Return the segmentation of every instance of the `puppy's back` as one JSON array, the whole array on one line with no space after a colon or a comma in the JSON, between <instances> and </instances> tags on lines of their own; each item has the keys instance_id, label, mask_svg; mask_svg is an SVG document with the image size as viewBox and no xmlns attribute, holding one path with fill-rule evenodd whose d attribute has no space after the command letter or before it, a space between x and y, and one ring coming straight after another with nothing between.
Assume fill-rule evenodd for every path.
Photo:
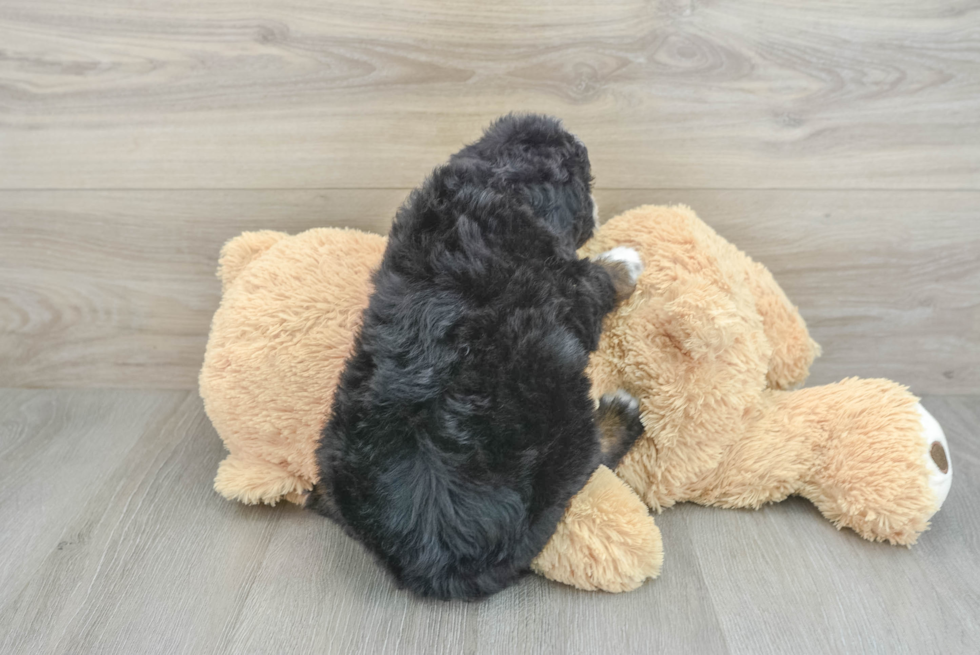
<instances>
[{"instance_id":1,"label":"puppy's back","mask_svg":"<svg viewBox=\"0 0 980 655\"><path fill-rule=\"evenodd\" d=\"M444 598L475 598L495 593L521 576L552 534L568 500L582 487L600 459L585 368L589 352L566 326L575 310L570 270L580 265L573 251L542 224L521 200L493 188L489 180L495 173L478 161L455 161L435 172L398 213L354 350L340 382L317 455L322 477L310 505L335 519L377 555L401 583L420 595Z\"/></svg>"}]
</instances>

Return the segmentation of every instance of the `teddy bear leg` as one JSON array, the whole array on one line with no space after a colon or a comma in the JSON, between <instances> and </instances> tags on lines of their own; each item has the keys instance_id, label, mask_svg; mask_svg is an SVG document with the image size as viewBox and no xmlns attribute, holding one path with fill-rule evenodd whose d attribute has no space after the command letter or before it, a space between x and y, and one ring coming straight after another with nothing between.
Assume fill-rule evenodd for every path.
<instances>
[{"instance_id":1,"label":"teddy bear leg","mask_svg":"<svg viewBox=\"0 0 980 655\"><path fill-rule=\"evenodd\" d=\"M904 387L887 380L848 379L837 384L794 392L790 396L811 392L818 406L813 407L815 420L805 427L813 433L807 441L820 453L801 488L801 494L812 500L824 515L840 527L849 527L866 539L904 545L913 544L946 498L952 479L952 464L947 440L939 424Z\"/></svg>"},{"instance_id":2,"label":"teddy bear leg","mask_svg":"<svg viewBox=\"0 0 980 655\"><path fill-rule=\"evenodd\" d=\"M312 487L312 483L295 476L284 469L270 462L256 458L251 458L237 454L230 454L220 463L214 483L215 490L227 499L240 501L246 504L260 504L275 505L283 499L298 504L304 504L306 494Z\"/></svg>"},{"instance_id":3,"label":"teddy bear leg","mask_svg":"<svg viewBox=\"0 0 980 655\"><path fill-rule=\"evenodd\" d=\"M550 540L532 563L532 570L546 578L585 590L601 590L609 592L630 591L640 586L647 578L654 578L659 574L663 557L661 535L646 507L635 493L605 466L600 466L585 486L571 501Z\"/></svg>"},{"instance_id":4,"label":"teddy bear leg","mask_svg":"<svg viewBox=\"0 0 980 655\"><path fill-rule=\"evenodd\" d=\"M888 380L847 379L839 383L790 392L767 391L740 439L729 451L713 476L703 481L690 501L726 507L758 507L769 502L778 502L790 495L801 495L812 501L826 518L839 527L849 527L866 539L905 545L912 544L944 501L951 482L952 469L949 446L940 426L905 388Z\"/></svg>"}]
</instances>

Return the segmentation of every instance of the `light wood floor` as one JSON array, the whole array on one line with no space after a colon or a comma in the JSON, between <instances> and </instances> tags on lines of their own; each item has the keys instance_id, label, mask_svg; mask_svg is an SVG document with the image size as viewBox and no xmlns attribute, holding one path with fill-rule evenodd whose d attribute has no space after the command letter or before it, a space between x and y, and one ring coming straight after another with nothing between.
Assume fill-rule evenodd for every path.
<instances>
[{"instance_id":1,"label":"light wood floor","mask_svg":"<svg viewBox=\"0 0 980 655\"><path fill-rule=\"evenodd\" d=\"M681 505L656 518L664 537L665 563L661 577L636 591L618 595L580 592L534 576L478 604L421 602L394 587L372 558L330 522L294 507L248 507L222 500L210 487L223 451L195 392L127 390L1 390L0 405L0 653L420 653L746 653L974 653L980 634L980 518L975 507L980 494L980 398L972 396L929 397L923 403L946 428L955 468L954 488L931 528L912 549L867 542L848 531L837 532L808 502L797 499L752 512Z\"/></svg>"},{"instance_id":2,"label":"light wood floor","mask_svg":"<svg viewBox=\"0 0 980 655\"><path fill-rule=\"evenodd\" d=\"M0 366L6 386L193 388L219 289L213 273L220 244L246 229L298 230L336 224L384 232L407 191L497 115L517 109L560 115L590 148L603 219L641 203L683 203L773 270L826 350L812 380L822 383L850 375L891 377L915 384L922 393L980 393L980 2L920 0L801 2L785 0L544 0L526 1L360 0L0 0Z\"/></svg>"},{"instance_id":3,"label":"light wood floor","mask_svg":"<svg viewBox=\"0 0 980 655\"><path fill-rule=\"evenodd\" d=\"M0 653L354 652L635 653L975 653L980 642L980 438L980 0L799 1L784 0L402 0L0 0L0 618ZM804 501L791 501L753 513L681 506L659 516L667 559L662 578L628 595L578 593L533 577L483 604L420 603L395 590L374 564L329 523L291 508L247 508L220 500L209 488L222 450L193 388L220 288L213 273L220 244L246 229L300 230L332 224L383 232L410 187L496 116L514 109L560 115L590 148L602 218L642 203L683 203L774 272L825 350L809 381L820 384L850 376L886 376L910 385L947 428L957 469L952 495L930 532L911 550L871 544L832 528Z\"/></svg>"}]
</instances>

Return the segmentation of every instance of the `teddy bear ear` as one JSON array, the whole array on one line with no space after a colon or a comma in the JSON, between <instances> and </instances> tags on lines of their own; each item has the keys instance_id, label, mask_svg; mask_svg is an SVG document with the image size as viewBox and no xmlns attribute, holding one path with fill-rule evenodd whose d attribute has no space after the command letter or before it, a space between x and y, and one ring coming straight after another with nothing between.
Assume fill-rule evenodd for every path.
<instances>
[{"instance_id":1,"label":"teddy bear ear","mask_svg":"<svg viewBox=\"0 0 980 655\"><path fill-rule=\"evenodd\" d=\"M266 230L262 231L245 232L225 243L221 250L217 274L222 282L222 292L226 292L229 287L246 266L288 235L282 232Z\"/></svg>"}]
</instances>

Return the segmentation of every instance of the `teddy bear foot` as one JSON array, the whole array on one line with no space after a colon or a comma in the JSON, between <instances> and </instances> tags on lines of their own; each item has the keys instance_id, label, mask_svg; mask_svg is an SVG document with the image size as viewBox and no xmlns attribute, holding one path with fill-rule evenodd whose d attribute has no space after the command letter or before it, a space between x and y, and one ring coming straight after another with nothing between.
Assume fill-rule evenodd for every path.
<instances>
[{"instance_id":1,"label":"teddy bear foot","mask_svg":"<svg viewBox=\"0 0 980 655\"><path fill-rule=\"evenodd\" d=\"M948 495L951 485L953 471L947 439L941 427L934 417L918 402L915 407L919 414L926 445L926 450L923 454L929 473L929 485L936 497L936 512L941 507Z\"/></svg>"},{"instance_id":2,"label":"teddy bear foot","mask_svg":"<svg viewBox=\"0 0 980 655\"><path fill-rule=\"evenodd\" d=\"M788 393L787 398L804 397L807 393L829 394L819 402L829 407L828 400L833 401L829 434L814 475L804 486L802 495L811 499L825 516L838 526L850 528L866 539L900 545L912 545L929 526L930 520L947 498L952 478L952 468L948 443L940 425L905 388L889 381L849 379L835 385Z\"/></svg>"},{"instance_id":3,"label":"teddy bear foot","mask_svg":"<svg viewBox=\"0 0 980 655\"><path fill-rule=\"evenodd\" d=\"M615 593L637 589L647 579L657 577L661 569L663 554L661 535L647 509L638 496L607 467L600 466L585 486L571 501L561 522L545 547L532 563L532 570L549 579L585 590L600 590Z\"/></svg>"},{"instance_id":4,"label":"teddy bear foot","mask_svg":"<svg viewBox=\"0 0 980 655\"><path fill-rule=\"evenodd\" d=\"M282 467L270 462L237 454L230 454L220 463L214 483L214 489L228 500L237 500L247 505L262 504L274 506L283 499L296 504L305 504L306 495L313 484L292 474Z\"/></svg>"}]
</instances>

